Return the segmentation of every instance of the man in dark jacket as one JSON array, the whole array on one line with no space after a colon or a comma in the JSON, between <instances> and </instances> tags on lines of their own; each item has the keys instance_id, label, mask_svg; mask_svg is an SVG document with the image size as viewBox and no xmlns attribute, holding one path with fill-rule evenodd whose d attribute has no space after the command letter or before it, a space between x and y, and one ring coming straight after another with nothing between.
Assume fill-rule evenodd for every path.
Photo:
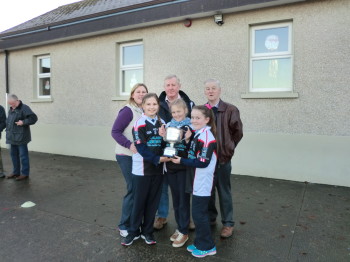
<instances>
[{"instance_id":1,"label":"man in dark jacket","mask_svg":"<svg viewBox=\"0 0 350 262\"><path fill-rule=\"evenodd\" d=\"M1 138L1 132L5 129L6 125L6 116L4 108L0 105L0 140ZM0 149L0 178L4 178L5 177L3 167L1 151L1 146Z\"/></svg>"},{"instance_id":2,"label":"man in dark jacket","mask_svg":"<svg viewBox=\"0 0 350 262\"><path fill-rule=\"evenodd\" d=\"M192 107L194 106L194 102L190 100L190 99L184 92L180 90L181 84L179 78L175 75L168 75L164 80L164 91L160 94L159 99L160 100L159 115L166 123L170 122L172 118L171 112L169 108L170 103L174 102L175 100L180 98L184 100L188 108L188 116L190 117ZM159 230L167 223L167 219L169 208L168 183L166 177L163 181L162 192L161 199L158 208L157 217L154 223L154 228Z\"/></svg>"},{"instance_id":3,"label":"man in dark jacket","mask_svg":"<svg viewBox=\"0 0 350 262\"><path fill-rule=\"evenodd\" d=\"M205 94L208 100L208 104L212 109L216 118L217 133L216 137L217 143L217 148L218 160L214 178L214 185L211 198L209 205L209 216L212 224L216 224L216 218L218 214L215 204L215 186L218 192L221 216L221 221L223 225L221 232L221 237L226 238L230 237L233 232L234 223L233 216L233 208L230 177L231 173L231 160L234 154L235 149L243 136L243 126L240 117L239 110L233 105L225 102L220 99L221 91L220 82L214 79L205 80Z\"/></svg>"},{"instance_id":4,"label":"man in dark jacket","mask_svg":"<svg viewBox=\"0 0 350 262\"><path fill-rule=\"evenodd\" d=\"M38 119L36 115L29 107L21 102L16 95L12 94L8 96L8 103L10 106L6 126L6 143L11 145L10 149L13 166L13 173L7 176L8 179L14 178L18 181L28 179L30 170L28 148L27 144L31 141L31 137L30 126L36 123Z\"/></svg>"}]
</instances>

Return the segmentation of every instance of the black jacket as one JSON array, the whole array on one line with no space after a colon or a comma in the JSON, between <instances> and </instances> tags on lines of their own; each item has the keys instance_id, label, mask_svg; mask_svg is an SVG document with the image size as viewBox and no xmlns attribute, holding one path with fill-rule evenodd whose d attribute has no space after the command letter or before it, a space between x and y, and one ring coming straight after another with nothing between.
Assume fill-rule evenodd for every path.
<instances>
[{"instance_id":1,"label":"black jacket","mask_svg":"<svg viewBox=\"0 0 350 262\"><path fill-rule=\"evenodd\" d=\"M172 117L169 107L166 101L165 102L166 96L166 94L164 90L160 95L159 97L160 103L159 114L160 118L161 118L167 123L171 121ZM191 101L189 97L182 91L180 89L179 93L182 99L186 102L188 109L188 117L191 117L191 111L193 106L195 105L193 101Z\"/></svg>"},{"instance_id":2,"label":"black jacket","mask_svg":"<svg viewBox=\"0 0 350 262\"><path fill-rule=\"evenodd\" d=\"M6 117L5 110L0 104L0 139L1 137L1 133L6 127Z\"/></svg>"},{"instance_id":3,"label":"black jacket","mask_svg":"<svg viewBox=\"0 0 350 262\"><path fill-rule=\"evenodd\" d=\"M21 100L19 106L14 109L10 108L8 113L8 117L6 123L6 143L14 145L21 145L29 143L31 139L30 125L32 125L36 123L38 119L36 114L30 109L30 107L24 104L23 104ZM20 120L24 121L22 127L14 124Z\"/></svg>"}]
</instances>

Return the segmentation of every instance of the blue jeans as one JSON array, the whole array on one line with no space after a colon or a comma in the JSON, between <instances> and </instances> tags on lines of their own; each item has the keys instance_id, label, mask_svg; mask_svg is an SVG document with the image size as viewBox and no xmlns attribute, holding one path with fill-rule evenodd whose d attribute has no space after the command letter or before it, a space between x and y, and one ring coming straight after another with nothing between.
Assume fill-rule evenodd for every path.
<instances>
[{"instance_id":1,"label":"blue jeans","mask_svg":"<svg viewBox=\"0 0 350 262\"><path fill-rule=\"evenodd\" d=\"M197 249L204 251L210 250L216 246L214 242L211 234L211 230L209 222L208 209L208 204L211 196L200 196L192 195L192 213L194 224L195 222L196 229L195 231L196 235L193 243Z\"/></svg>"},{"instance_id":2,"label":"blue jeans","mask_svg":"<svg viewBox=\"0 0 350 262\"><path fill-rule=\"evenodd\" d=\"M160 201L158 207L158 211L156 216L159 217L163 218L167 218L169 210L169 199L168 188L169 184L168 183L167 178L165 175L163 182L161 190L161 196Z\"/></svg>"},{"instance_id":3,"label":"blue jeans","mask_svg":"<svg viewBox=\"0 0 350 262\"><path fill-rule=\"evenodd\" d=\"M2 157L1 150L1 146L0 149L0 174L4 172L3 167Z\"/></svg>"},{"instance_id":4,"label":"blue jeans","mask_svg":"<svg viewBox=\"0 0 350 262\"><path fill-rule=\"evenodd\" d=\"M123 199L122 206L122 212L120 220L118 227L122 230L128 230L128 229L130 225L130 219L133 205L134 197L133 192L132 171L132 158L131 156L123 155L116 155L116 159L120 167L126 183L126 191L127 191Z\"/></svg>"},{"instance_id":5,"label":"blue jeans","mask_svg":"<svg viewBox=\"0 0 350 262\"><path fill-rule=\"evenodd\" d=\"M29 161L29 157L27 144L19 145L12 145L11 143L11 147L10 151L13 167L13 171L12 173L16 175L20 175L29 176L30 168Z\"/></svg>"},{"instance_id":6,"label":"blue jeans","mask_svg":"<svg viewBox=\"0 0 350 262\"><path fill-rule=\"evenodd\" d=\"M221 215L221 221L224 226L234 227L233 212L233 205L231 189L231 183L230 179L231 173L231 161L222 164L218 164L215 171L214 180L214 184L211 197L209 204L209 215L210 221L215 221L218 214L217 210L215 206L215 187L217 188L219 200Z\"/></svg>"}]
</instances>

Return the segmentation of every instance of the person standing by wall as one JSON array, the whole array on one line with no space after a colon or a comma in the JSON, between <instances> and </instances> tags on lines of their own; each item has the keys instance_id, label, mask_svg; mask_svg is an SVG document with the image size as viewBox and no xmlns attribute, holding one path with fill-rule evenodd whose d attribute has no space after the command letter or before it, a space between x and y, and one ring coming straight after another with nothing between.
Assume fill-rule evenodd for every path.
<instances>
[{"instance_id":1,"label":"person standing by wall","mask_svg":"<svg viewBox=\"0 0 350 262\"><path fill-rule=\"evenodd\" d=\"M240 114L238 108L231 104L225 102L220 98L221 92L220 82L215 79L208 79L205 83L205 94L208 100L207 105L211 107L216 118L217 134L217 145L218 161L215 172L215 180L211 198L209 204L209 213L210 221L212 225L216 223L216 218L218 214L215 204L215 186L218 192L221 215L221 221L223 225L220 235L224 238L228 238L232 235L234 226L233 213L233 204L232 200L230 176L231 174L231 160L234 154L235 149L243 136L243 126L240 118Z\"/></svg>"},{"instance_id":2,"label":"person standing by wall","mask_svg":"<svg viewBox=\"0 0 350 262\"><path fill-rule=\"evenodd\" d=\"M0 105L0 140L1 138L1 133L6 127L6 116L4 108ZM0 178L4 178L5 176L3 167L1 151L1 146L0 149Z\"/></svg>"},{"instance_id":3,"label":"person standing by wall","mask_svg":"<svg viewBox=\"0 0 350 262\"><path fill-rule=\"evenodd\" d=\"M164 80L164 91L160 94L159 98L160 102L159 115L166 123L170 122L172 118L171 112L169 107L170 103L171 103L180 98L184 100L187 106L188 112L187 116L190 117L192 107L194 106L194 102L190 100L190 98L184 92L180 90L181 86L180 79L176 75L172 74L167 76ZM168 184L167 177L166 175L163 182L161 198L158 208L157 216L154 223L154 229L162 229L167 222L167 218L169 210L169 205Z\"/></svg>"},{"instance_id":4,"label":"person standing by wall","mask_svg":"<svg viewBox=\"0 0 350 262\"><path fill-rule=\"evenodd\" d=\"M138 153L133 142L132 131L133 126L136 120L140 118L143 112L142 107L142 99L148 92L146 85L139 83L134 85L131 91L129 99L126 105L120 110L112 128L111 134L117 143L115 148L116 158L126 182L127 192L123 199L122 208L122 213L118 227L121 236L125 238L128 234L128 229L130 225L130 218L133 204L132 167L132 154Z\"/></svg>"},{"instance_id":5,"label":"person standing by wall","mask_svg":"<svg viewBox=\"0 0 350 262\"><path fill-rule=\"evenodd\" d=\"M8 114L8 117L6 125L6 143L10 145L11 161L12 159L13 169L12 173L6 177L9 179L14 178L18 181L25 180L29 178L30 171L30 167L28 149L28 144L31 140L31 136L30 125L34 125L38 120L37 116L30 108L30 107L22 103L15 94L10 94L8 97L8 103L10 107Z\"/></svg>"},{"instance_id":6,"label":"person standing by wall","mask_svg":"<svg viewBox=\"0 0 350 262\"><path fill-rule=\"evenodd\" d=\"M171 189L175 219L177 224L177 228L174 234L170 238L173 247L181 247L186 243L189 238L188 234L190 219L190 194L186 192L186 166L172 163L173 162L164 163L165 170L169 185ZM171 121L166 124L166 128L177 128L181 130L184 135L188 130L188 132L192 133L191 125L191 121L189 117L187 117L187 106L183 99L178 99L170 104L170 109L173 117ZM175 143L174 147L176 150L176 156L188 158L188 148L184 138L181 136L181 142ZM167 131L164 126L159 130L159 134L164 137ZM170 146L169 142L166 146Z\"/></svg>"},{"instance_id":7,"label":"person standing by wall","mask_svg":"<svg viewBox=\"0 0 350 262\"><path fill-rule=\"evenodd\" d=\"M159 103L158 96L154 93L149 93L143 97L142 106L144 113L135 123L132 130L134 141L137 151L132 157L132 173L134 201L130 221L130 226L128 230L128 234L121 242L122 245L127 246L131 245L136 239L143 238L148 245L155 245L156 241L153 234L154 229L153 224L156 211L159 203L163 178L163 162L170 161L170 158L162 156L164 148L166 144L162 137L159 134L159 129L165 122L158 117Z\"/></svg>"},{"instance_id":8,"label":"person standing by wall","mask_svg":"<svg viewBox=\"0 0 350 262\"><path fill-rule=\"evenodd\" d=\"M188 157L186 158L175 156L171 161L176 164L181 164L187 166L187 178L189 181L186 191L192 193L192 214L196 229L196 235L192 245L188 245L187 249L192 255L199 258L216 254L216 247L213 239L211 233L209 221L209 215L208 204L210 200L214 181L214 174L217 160L216 151L217 144L215 137L216 131L214 115L212 111L206 106L195 106L192 111L191 118L192 127L195 131L194 136L190 132L186 132L185 138L186 143L190 143Z\"/></svg>"}]
</instances>

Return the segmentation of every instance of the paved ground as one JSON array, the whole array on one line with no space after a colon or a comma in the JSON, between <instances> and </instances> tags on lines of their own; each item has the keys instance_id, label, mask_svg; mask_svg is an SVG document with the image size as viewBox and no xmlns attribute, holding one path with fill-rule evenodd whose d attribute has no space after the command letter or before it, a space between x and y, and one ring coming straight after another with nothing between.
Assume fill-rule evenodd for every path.
<instances>
[{"instance_id":1,"label":"paved ground","mask_svg":"<svg viewBox=\"0 0 350 262\"><path fill-rule=\"evenodd\" d=\"M173 248L168 238L176 228L172 211L169 222L163 230L155 233L158 244L154 246L147 246L143 241L139 240L129 247L120 246L120 239L116 227L120 214L121 201L125 185L119 168L115 162L31 152L32 175L30 180L20 182L4 179L0 180L0 262L80 261L194 261L199 259L193 257L183 248ZM232 176L233 191L236 221L234 236L226 240L219 239L220 224L212 228L217 246L217 255L202 259L206 261L308 261L350 261L350 188L312 184L242 176ZM8 151L3 148L3 160L7 173L11 171ZM28 200L37 203L35 207L25 209L19 206ZM189 238L193 239L195 233L191 233Z\"/></svg>"}]
</instances>

